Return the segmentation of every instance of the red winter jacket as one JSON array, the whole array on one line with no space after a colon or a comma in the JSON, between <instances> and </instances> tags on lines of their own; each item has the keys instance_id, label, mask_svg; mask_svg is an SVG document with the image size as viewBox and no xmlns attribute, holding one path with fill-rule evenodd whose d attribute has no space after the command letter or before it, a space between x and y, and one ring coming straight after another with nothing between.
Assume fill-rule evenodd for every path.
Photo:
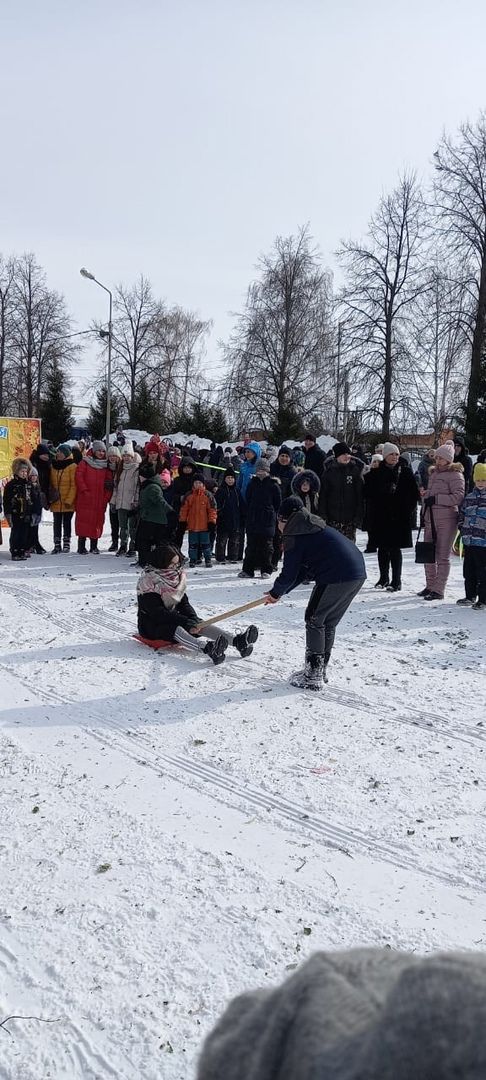
<instances>
[{"instance_id":1,"label":"red winter jacket","mask_svg":"<svg viewBox=\"0 0 486 1080\"><path fill-rule=\"evenodd\" d=\"M75 531L77 536L93 539L99 539L103 531L106 508L112 494L112 475L108 466L99 469L90 463L92 459L84 458L76 468L76 506Z\"/></svg>"}]
</instances>

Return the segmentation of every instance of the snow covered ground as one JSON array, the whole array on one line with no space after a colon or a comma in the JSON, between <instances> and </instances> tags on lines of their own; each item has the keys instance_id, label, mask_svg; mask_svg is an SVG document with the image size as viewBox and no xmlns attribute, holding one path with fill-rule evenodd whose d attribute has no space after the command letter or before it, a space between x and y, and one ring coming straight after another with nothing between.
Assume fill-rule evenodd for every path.
<instances>
[{"instance_id":1,"label":"snow covered ground","mask_svg":"<svg viewBox=\"0 0 486 1080\"><path fill-rule=\"evenodd\" d=\"M0 1023L11 1014L41 1018L9 1021L0 1031L0 1077L10 1080L106 1080L186 1080L192 1078L200 1042L230 997L244 988L276 983L314 950L369 943L418 949L486 947L485 876L486 616L453 604L462 593L461 566L455 560L446 602L428 605L414 596L424 580L410 553L405 557L403 593L375 593L376 557L367 555L370 579L339 629L329 687L317 697L290 688L285 678L302 660L305 586L278 605L257 612L261 635L253 656L245 661L230 655L221 668L173 649L158 656L134 641L136 572L125 559L44 555L22 565L9 563L5 533L0 555L0 768ZM261 595L263 583L237 579L234 567L189 570L191 600L204 615ZM47 548L51 539L47 523L40 532Z\"/></svg>"}]
</instances>

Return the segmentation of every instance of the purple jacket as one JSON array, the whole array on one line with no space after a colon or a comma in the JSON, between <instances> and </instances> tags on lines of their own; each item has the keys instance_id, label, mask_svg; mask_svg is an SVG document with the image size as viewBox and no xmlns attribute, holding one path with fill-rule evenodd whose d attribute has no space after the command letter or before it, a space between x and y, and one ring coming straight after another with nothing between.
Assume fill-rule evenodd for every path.
<instances>
[{"instance_id":1,"label":"purple jacket","mask_svg":"<svg viewBox=\"0 0 486 1080\"><path fill-rule=\"evenodd\" d=\"M435 524L438 529L443 522L449 524L452 517L457 519L459 509L464 498L465 489L464 472L462 463L454 462L445 469L438 470L435 466L431 468L426 493L427 498L434 496L433 513Z\"/></svg>"}]
</instances>

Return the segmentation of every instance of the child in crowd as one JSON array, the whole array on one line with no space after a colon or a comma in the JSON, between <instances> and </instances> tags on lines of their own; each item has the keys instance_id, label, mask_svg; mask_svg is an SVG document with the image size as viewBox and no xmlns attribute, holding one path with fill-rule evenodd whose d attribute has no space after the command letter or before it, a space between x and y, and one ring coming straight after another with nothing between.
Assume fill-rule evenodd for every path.
<instances>
[{"instance_id":1,"label":"child in crowd","mask_svg":"<svg viewBox=\"0 0 486 1080\"><path fill-rule=\"evenodd\" d=\"M138 474L140 482L139 501L139 521L135 543L138 552L140 566L146 566L150 560L151 548L170 538L174 522L174 516L171 508L164 498L163 490L156 472L156 468L153 464L146 462L139 465Z\"/></svg>"},{"instance_id":2,"label":"child in crowd","mask_svg":"<svg viewBox=\"0 0 486 1080\"><path fill-rule=\"evenodd\" d=\"M25 554L46 554L45 550L41 545L39 539L38 530L42 517L42 493L39 481L39 474L37 468L29 462L28 479L31 489L31 498L32 508L29 532L28 546Z\"/></svg>"},{"instance_id":3,"label":"child in crowd","mask_svg":"<svg viewBox=\"0 0 486 1080\"><path fill-rule=\"evenodd\" d=\"M197 628L201 620L190 603L187 594L187 577L182 567L183 555L174 545L166 544L154 548L150 554L150 564L140 577L137 586L138 608L138 628L140 636L153 641L160 640L180 644L192 650L203 652L211 658L215 665L224 662L226 649L231 645L244 657L249 656L258 637L257 626L250 626L243 632L233 636L215 625L207 626L199 636Z\"/></svg>"},{"instance_id":4,"label":"child in crowd","mask_svg":"<svg viewBox=\"0 0 486 1080\"><path fill-rule=\"evenodd\" d=\"M11 557L13 561L24 561L28 558L27 551L29 544L32 511L33 509L31 484L28 479L29 471L29 462L22 458L16 458L12 463L12 478L7 483L4 490L4 510L5 516L11 529L10 542Z\"/></svg>"},{"instance_id":5,"label":"child in crowd","mask_svg":"<svg viewBox=\"0 0 486 1080\"><path fill-rule=\"evenodd\" d=\"M209 525L212 523L216 524L217 516L216 502L213 496L205 489L201 474L196 474L193 479L191 492L185 496L182 502L179 518L181 522L186 523L189 531L189 550L190 566L195 568L200 548L203 555L206 567L211 567L211 546L209 534Z\"/></svg>"},{"instance_id":6,"label":"child in crowd","mask_svg":"<svg viewBox=\"0 0 486 1080\"><path fill-rule=\"evenodd\" d=\"M461 533L464 549L464 575L466 596L456 601L461 606L472 606L477 610L486 609L486 463L477 463L474 468L473 475L474 488L466 495L459 512L458 526Z\"/></svg>"},{"instance_id":7,"label":"child in crowd","mask_svg":"<svg viewBox=\"0 0 486 1080\"><path fill-rule=\"evenodd\" d=\"M256 569L260 569L262 578L268 578L272 572L273 542L277 520L277 512L281 503L280 489L277 480L270 476L270 464L264 457L256 461L256 471L248 486L246 496L246 521L247 543L243 565L239 577L252 578Z\"/></svg>"},{"instance_id":8,"label":"child in crowd","mask_svg":"<svg viewBox=\"0 0 486 1080\"><path fill-rule=\"evenodd\" d=\"M240 509L240 499L236 484L236 477L233 467L228 467L224 474L223 481L216 493L217 515L216 546L216 562L223 562L227 561L233 563L237 562L238 552Z\"/></svg>"},{"instance_id":9,"label":"child in crowd","mask_svg":"<svg viewBox=\"0 0 486 1080\"><path fill-rule=\"evenodd\" d=\"M301 498L305 509L314 514L318 514L318 499L321 485L318 475L310 469L298 472L293 478L291 484L291 493Z\"/></svg>"}]
</instances>

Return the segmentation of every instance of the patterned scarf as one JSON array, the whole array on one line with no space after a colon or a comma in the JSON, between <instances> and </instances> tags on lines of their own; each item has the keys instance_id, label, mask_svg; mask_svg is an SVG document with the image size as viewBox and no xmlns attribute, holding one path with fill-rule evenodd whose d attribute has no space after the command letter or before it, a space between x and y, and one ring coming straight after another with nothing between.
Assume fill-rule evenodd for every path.
<instances>
[{"instance_id":1,"label":"patterned scarf","mask_svg":"<svg viewBox=\"0 0 486 1080\"><path fill-rule=\"evenodd\" d=\"M149 567L140 577L137 586L137 594L142 595L148 593L155 593L160 596L165 607L169 609L175 608L185 595L187 586L187 578L185 572L179 568L168 568L163 570Z\"/></svg>"}]
</instances>

